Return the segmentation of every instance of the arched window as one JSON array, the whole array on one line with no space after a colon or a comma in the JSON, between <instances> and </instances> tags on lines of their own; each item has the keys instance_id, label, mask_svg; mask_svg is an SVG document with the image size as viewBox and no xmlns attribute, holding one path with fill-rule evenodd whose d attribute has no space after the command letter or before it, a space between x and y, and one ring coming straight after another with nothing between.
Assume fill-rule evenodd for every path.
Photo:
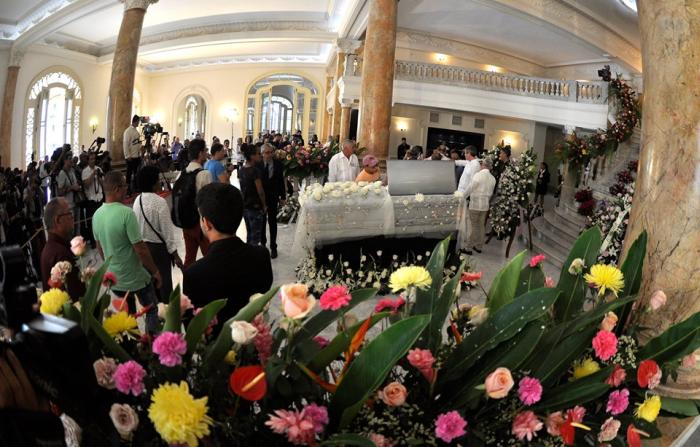
<instances>
[{"instance_id":1,"label":"arched window","mask_svg":"<svg viewBox=\"0 0 700 447\"><path fill-rule=\"evenodd\" d=\"M82 101L81 88L77 81L68 73L61 71L54 71L43 75L30 87L27 97L26 105L25 140L25 157L27 162L51 155L54 150L65 143L69 143L75 148L79 147L80 117Z\"/></svg>"},{"instance_id":2,"label":"arched window","mask_svg":"<svg viewBox=\"0 0 700 447\"><path fill-rule=\"evenodd\" d=\"M320 102L319 90L314 82L302 76L294 74L279 73L267 76L254 82L248 90L246 107L247 111L246 122L246 135L253 135L265 131L275 131L285 133L291 133L300 129L305 136L310 136L317 132L316 127L318 110Z\"/></svg>"},{"instance_id":3,"label":"arched window","mask_svg":"<svg viewBox=\"0 0 700 447\"><path fill-rule=\"evenodd\" d=\"M177 134L179 135L181 130L184 130L183 138L190 139L200 135L204 135L207 109L207 104L203 97L197 94L189 94L181 101L177 110L178 120L178 127ZM182 124L184 124L184 129L181 129Z\"/></svg>"}]
</instances>

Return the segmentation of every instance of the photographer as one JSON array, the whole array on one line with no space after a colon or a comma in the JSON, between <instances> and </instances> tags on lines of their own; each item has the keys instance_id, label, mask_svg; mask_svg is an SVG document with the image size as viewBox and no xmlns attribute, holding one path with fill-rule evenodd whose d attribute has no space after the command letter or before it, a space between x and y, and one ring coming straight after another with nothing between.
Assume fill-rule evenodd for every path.
<instances>
[{"instance_id":1,"label":"photographer","mask_svg":"<svg viewBox=\"0 0 700 447\"><path fill-rule=\"evenodd\" d=\"M77 193L81 191L81 185L78 183L73 166L73 162L70 156L63 156L62 168L57 177L57 196L65 198L73 214L76 227L75 229L76 235L79 231L79 210Z\"/></svg>"},{"instance_id":2,"label":"photographer","mask_svg":"<svg viewBox=\"0 0 700 447\"><path fill-rule=\"evenodd\" d=\"M138 115L134 115L132 118L131 126L126 129L123 134L123 147L124 157L127 166L126 179L128 189L127 194L131 195L135 189L134 186L135 176L141 164L141 159L142 145L140 140L141 136L137 128L141 119Z\"/></svg>"},{"instance_id":3,"label":"photographer","mask_svg":"<svg viewBox=\"0 0 700 447\"><path fill-rule=\"evenodd\" d=\"M86 231L84 236L91 244L95 249L95 243L92 230L92 217L103 201L103 194L102 181L103 173L100 167L96 166L96 153L92 152L88 154L88 163L82 172L82 179L86 198L85 207L85 225Z\"/></svg>"}]
</instances>

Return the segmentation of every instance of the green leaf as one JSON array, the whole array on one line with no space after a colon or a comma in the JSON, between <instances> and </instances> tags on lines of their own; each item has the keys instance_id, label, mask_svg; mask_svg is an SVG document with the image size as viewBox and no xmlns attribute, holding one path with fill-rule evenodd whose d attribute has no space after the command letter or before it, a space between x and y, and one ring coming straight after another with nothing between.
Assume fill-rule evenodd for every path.
<instances>
[{"instance_id":1,"label":"green leaf","mask_svg":"<svg viewBox=\"0 0 700 447\"><path fill-rule=\"evenodd\" d=\"M504 306L511 302L515 298L520 276L520 272L526 252L523 251L518 254L502 268L496 276L488 293L486 304L490 312L494 313Z\"/></svg>"},{"instance_id":2,"label":"green leaf","mask_svg":"<svg viewBox=\"0 0 700 447\"><path fill-rule=\"evenodd\" d=\"M165 322L163 328L163 332L173 332L180 333L181 325L180 296L180 287L178 284L175 289L171 293L170 298L165 317Z\"/></svg>"},{"instance_id":3,"label":"green leaf","mask_svg":"<svg viewBox=\"0 0 700 447\"><path fill-rule=\"evenodd\" d=\"M691 400L674 398L663 396L661 399L661 407L664 411L685 417L693 417L699 415L698 409L695 403Z\"/></svg>"},{"instance_id":4,"label":"green leaf","mask_svg":"<svg viewBox=\"0 0 700 447\"><path fill-rule=\"evenodd\" d=\"M438 376L438 385L442 386L445 382L453 380L459 377L469 368L482 358L486 352L494 348L503 342L515 336L530 322L544 316L561 293L556 289L545 288L529 292L508 304L493 314L470 334L462 340L446 360L442 369L444 373Z\"/></svg>"},{"instance_id":5,"label":"green leaf","mask_svg":"<svg viewBox=\"0 0 700 447\"><path fill-rule=\"evenodd\" d=\"M426 267L432 279L431 287L424 289L418 289L416 293L416 301L411 311L412 315L430 314L433 310L434 304L437 299L438 295L443 283L443 271L449 245L449 236L436 245L432 252Z\"/></svg>"},{"instance_id":6,"label":"green leaf","mask_svg":"<svg viewBox=\"0 0 700 447\"><path fill-rule=\"evenodd\" d=\"M611 388L604 382L573 381L550 390L546 390L542 401L533 408L537 411L554 411L567 409L575 405L582 405L586 403L597 399L604 394Z\"/></svg>"},{"instance_id":7,"label":"green leaf","mask_svg":"<svg viewBox=\"0 0 700 447\"><path fill-rule=\"evenodd\" d=\"M531 290L532 290L544 287L545 277L544 273L541 267L539 266L533 268L528 265L521 270L515 295L517 297Z\"/></svg>"},{"instance_id":8,"label":"green leaf","mask_svg":"<svg viewBox=\"0 0 700 447\"><path fill-rule=\"evenodd\" d=\"M638 352L637 358L641 360L652 359L661 364L682 358L686 355L691 353L700 347L700 311L682 322L675 324L659 335L647 342Z\"/></svg>"},{"instance_id":9,"label":"green leaf","mask_svg":"<svg viewBox=\"0 0 700 447\"><path fill-rule=\"evenodd\" d=\"M103 276L107 270L110 263L111 258L109 256L91 278L89 282L84 296L79 301L81 305L81 327L87 336L91 327L87 318L89 314L95 318L101 318L101 315L97 316L94 315L94 310L98 299L97 296L100 290Z\"/></svg>"},{"instance_id":10,"label":"green leaf","mask_svg":"<svg viewBox=\"0 0 700 447\"><path fill-rule=\"evenodd\" d=\"M320 446L348 446L371 447L375 447L375 443L366 437L358 434L343 433L341 434L337 434L332 436L328 439L320 443Z\"/></svg>"},{"instance_id":11,"label":"green leaf","mask_svg":"<svg viewBox=\"0 0 700 447\"><path fill-rule=\"evenodd\" d=\"M601 243L601 235L598 227L592 227L582 233L575 243L566 261L563 266L560 274L560 278L557 288L562 291L563 295L558 301L554 309L555 319L560 322L566 321L581 311L585 297L586 284L582 274L573 275L568 272L569 267L574 259L579 258L583 259L587 267L591 267L596 261Z\"/></svg>"},{"instance_id":12,"label":"green leaf","mask_svg":"<svg viewBox=\"0 0 700 447\"><path fill-rule=\"evenodd\" d=\"M113 354L118 359L122 362L125 362L131 360L130 356L105 330L102 326L92 315L88 314L87 321L90 328L100 340L103 344L105 349Z\"/></svg>"},{"instance_id":13,"label":"green leaf","mask_svg":"<svg viewBox=\"0 0 700 447\"><path fill-rule=\"evenodd\" d=\"M204 360L204 365L210 370L216 367L221 363L233 344L231 331L227 329L233 321L245 321L249 322L258 314L262 312L267 303L276 295L279 289L274 287L263 296L249 303L238 312L235 316L231 318L223 324L223 328L220 332L217 338L207 351Z\"/></svg>"},{"instance_id":14,"label":"green leaf","mask_svg":"<svg viewBox=\"0 0 700 447\"><path fill-rule=\"evenodd\" d=\"M631 246L622 265L621 269L624 279L624 287L619 297L635 296L638 294L641 284L643 266L647 242L647 234L644 230ZM632 311L633 303L628 303L621 311L619 315L619 322L616 329L617 336L623 335L626 324Z\"/></svg>"},{"instance_id":15,"label":"green leaf","mask_svg":"<svg viewBox=\"0 0 700 447\"><path fill-rule=\"evenodd\" d=\"M65 303L63 306L63 317L76 323L80 325L81 319L81 312L71 303Z\"/></svg>"},{"instance_id":16,"label":"green leaf","mask_svg":"<svg viewBox=\"0 0 700 447\"><path fill-rule=\"evenodd\" d=\"M565 337L581 329L590 324L595 324L596 328L608 312L614 311L618 308L623 306L636 300L636 296L628 296L628 297L616 299L610 302L583 313L575 319L570 321L569 323L562 323L567 326L563 337ZM621 319L617 326L621 326Z\"/></svg>"},{"instance_id":17,"label":"green leaf","mask_svg":"<svg viewBox=\"0 0 700 447\"><path fill-rule=\"evenodd\" d=\"M311 338L317 335L339 318L342 314L347 312L359 304L376 296L377 289L360 289L351 292L352 299L348 305L342 309L335 311L327 310L323 310L308 320L295 335L292 342L292 346L303 341Z\"/></svg>"},{"instance_id":18,"label":"green leaf","mask_svg":"<svg viewBox=\"0 0 700 447\"><path fill-rule=\"evenodd\" d=\"M342 353L346 351L355 334L365 321L363 321L356 324L342 332L336 335L330 343L318 353L311 360L307 366L313 372L318 373L339 357ZM370 328L384 318L390 316L390 312L382 312L371 316Z\"/></svg>"},{"instance_id":19,"label":"green leaf","mask_svg":"<svg viewBox=\"0 0 700 447\"><path fill-rule=\"evenodd\" d=\"M490 351L483 360L479 362L479 371L476 375L472 374L465 374L466 377L470 377L460 391L448 393L450 397L454 397L454 407L459 408L472 403L484 394L482 390L475 389L475 386L484 382L486 377L498 367L505 367L512 371L517 370L522 363L528 358L535 348L545 330L543 323L539 321L534 321L527 325L519 337L515 337L509 341L504 349L499 349Z\"/></svg>"},{"instance_id":20,"label":"green leaf","mask_svg":"<svg viewBox=\"0 0 700 447\"><path fill-rule=\"evenodd\" d=\"M187 328L185 338L188 348L187 350L188 354L192 354L198 343L202 338L208 327L211 322L217 314L226 304L227 300L225 299L220 299L209 303L196 315L192 319Z\"/></svg>"},{"instance_id":21,"label":"green leaf","mask_svg":"<svg viewBox=\"0 0 700 447\"><path fill-rule=\"evenodd\" d=\"M548 348L546 357L534 366L533 376L539 379L544 383L550 383L557 380L561 374L565 372L570 368L573 361L581 357L587 347L591 345L592 339L598 328L592 327L581 332L573 334L565 338L561 339L553 346Z\"/></svg>"},{"instance_id":22,"label":"green leaf","mask_svg":"<svg viewBox=\"0 0 700 447\"><path fill-rule=\"evenodd\" d=\"M351 422L365 401L383 382L397 361L402 358L413 345L429 321L429 315L420 315L405 319L393 325L381 333L364 348L358 357L354 360L332 398L330 405L331 418L339 428L344 428Z\"/></svg>"},{"instance_id":23,"label":"green leaf","mask_svg":"<svg viewBox=\"0 0 700 447\"><path fill-rule=\"evenodd\" d=\"M442 342L442 329L448 316L451 307L457 298L460 289L462 273L464 270L466 263L464 261L456 272L455 276L450 279L445 285L439 299L435 302L430 321L428 326L421 337L426 339L428 348L433 352L437 352Z\"/></svg>"}]
</instances>

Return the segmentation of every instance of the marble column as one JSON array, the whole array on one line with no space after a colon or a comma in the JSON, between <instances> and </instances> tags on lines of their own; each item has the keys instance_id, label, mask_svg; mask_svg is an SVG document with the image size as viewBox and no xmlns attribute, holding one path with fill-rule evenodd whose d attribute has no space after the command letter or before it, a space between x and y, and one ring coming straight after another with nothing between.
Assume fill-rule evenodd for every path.
<instances>
[{"instance_id":1,"label":"marble column","mask_svg":"<svg viewBox=\"0 0 700 447\"><path fill-rule=\"evenodd\" d=\"M339 51L337 54L335 75L334 82L335 88L334 99L335 97L333 108L331 124L330 133L334 138L340 134L341 106L339 99L339 93L338 81L343 75L344 69L345 53Z\"/></svg>"},{"instance_id":2,"label":"marble column","mask_svg":"<svg viewBox=\"0 0 700 447\"><path fill-rule=\"evenodd\" d=\"M113 160L118 161L123 160L122 136L124 131L131 123L132 102L139 43L145 14L149 5L157 2L159 0L121 0L125 4L124 12L113 58L111 79L109 90L108 117L108 128L109 148Z\"/></svg>"},{"instance_id":3,"label":"marble column","mask_svg":"<svg viewBox=\"0 0 700 447\"><path fill-rule=\"evenodd\" d=\"M340 128L340 140L341 142L349 137L351 110L352 110L350 106L342 105L341 109Z\"/></svg>"},{"instance_id":4,"label":"marble column","mask_svg":"<svg viewBox=\"0 0 700 447\"><path fill-rule=\"evenodd\" d=\"M645 338L655 335L700 310L700 277L697 273L698 255L700 248L700 124L700 81L697 70L700 60L700 7L689 7L686 0L638 0L645 97L642 124L642 146L635 195L625 244L627 248L643 229L648 231L648 241L640 294L641 303L647 303L654 291L661 290L668 296L667 304L657 311L635 315L642 327L651 328ZM700 400L700 369L696 367L679 369L679 378L657 388L662 395ZM660 424L665 436L676 438L687 421L664 421Z\"/></svg>"},{"instance_id":5,"label":"marble column","mask_svg":"<svg viewBox=\"0 0 700 447\"><path fill-rule=\"evenodd\" d=\"M370 0L370 8L364 48L364 54L362 66L362 82L360 104L360 132L358 140L360 146L367 147L369 152L383 162L388 158L392 104L396 39L397 12L398 0Z\"/></svg>"},{"instance_id":6,"label":"marble column","mask_svg":"<svg viewBox=\"0 0 700 447\"><path fill-rule=\"evenodd\" d=\"M331 122L332 118L332 114L328 112L328 103L323 112L324 121L323 122L322 132L320 136L323 143L325 143L327 138L330 134ZM331 76L326 76L326 81L325 90L326 98L331 89L333 77Z\"/></svg>"},{"instance_id":7,"label":"marble column","mask_svg":"<svg viewBox=\"0 0 700 447\"><path fill-rule=\"evenodd\" d=\"M5 167L12 167L12 163L11 154L13 145L12 142L12 130L14 111L13 109L19 70L19 60L16 56L11 58L10 65L7 69L7 75L2 106L2 114L0 117L0 139L3 143L3 148L0 154L0 166ZM17 162L14 166L18 166Z\"/></svg>"}]
</instances>

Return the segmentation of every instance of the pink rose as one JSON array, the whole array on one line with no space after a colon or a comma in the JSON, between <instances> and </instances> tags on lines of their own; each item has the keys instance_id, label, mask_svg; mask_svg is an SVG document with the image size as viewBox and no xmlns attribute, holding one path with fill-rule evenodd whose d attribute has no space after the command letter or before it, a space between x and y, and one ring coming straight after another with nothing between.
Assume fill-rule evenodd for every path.
<instances>
[{"instance_id":1,"label":"pink rose","mask_svg":"<svg viewBox=\"0 0 700 447\"><path fill-rule=\"evenodd\" d=\"M115 389L115 384L113 378L114 373L117 369L117 365L114 359L105 357L98 360L94 362L93 366L98 384L103 387L107 389Z\"/></svg>"},{"instance_id":2,"label":"pink rose","mask_svg":"<svg viewBox=\"0 0 700 447\"><path fill-rule=\"evenodd\" d=\"M71 251L75 256L80 257L84 255L86 251L87 247L85 240L82 236L75 236L70 243L70 247Z\"/></svg>"},{"instance_id":3,"label":"pink rose","mask_svg":"<svg viewBox=\"0 0 700 447\"><path fill-rule=\"evenodd\" d=\"M114 403L111 407L109 415L117 431L122 439L130 441L133 435L133 433L137 428L139 424L139 420L137 412L128 404L118 404Z\"/></svg>"},{"instance_id":4,"label":"pink rose","mask_svg":"<svg viewBox=\"0 0 700 447\"><path fill-rule=\"evenodd\" d=\"M553 278L549 276L548 276L545 278L544 285L546 288L553 288L555 287L555 283Z\"/></svg>"},{"instance_id":5,"label":"pink rose","mask_svg":"<svg viewBox=\"0 0 700 447\"><path fill-rule=\"evenodd\" d=\"M305 284L290 284L282 286L280 290L280 296L284 313L286 317L293 319L300 319L305 317L315 305L315 298L311 295L308 294L308 288Z\"/></svg>"},{"instance_id":6,"label":"pink rose","mask_svg":"<svg viewBox=\"0 0 700 447\"><path fill-rule=\"evenodd\" d=\"M608 418L602 425L598 437L598 442L607 442L611 441L617 437L618 432L621 425L621 422L612 418Z\"/></svg>"},{"instance_id":7,"label":"pink rose","mask_svg":"<svg viewBox=\"0 0 700 447\"><path fill-rule=\"evenodd\" d=\"M511 373L507 368L499 367L486 378L485 383L486 394L491 398L496 399L500 399L506 397L514 385L514 382Z\"/></svg>"},{"instance_id":8,"label":"pink rose","mask_svg":"<svg viewBox=\"0 0 700 447\"><path fill-rule=\"evenodd\" d=\"M654 292L650 300L649 304L651 309L655 311L657 310L666 304L667 298L666 294L663 291L659 290Z\"/></svg>"},{"instance_id":9,"label":"pink rose","mask_svg":"<svg viewBox=\"0 0 700 447\"><path fill-rule=\"evenodd\" d=\"M546 258L544 254L539 254L537 255L532 257L529 263L529 267L533 268L537 267L540 263L544 261Z\"/></svg>"},{"instance_id":10,"label":"pink rose","mask_svg":"<svg viewBox=\"0 0 700 447\"><path fill-rule=\"evenodd\" d=\"M600 360L606 361L616 354L617 350L617 338L614 333L610 332L611 331L600 330L593 339L592 344L596 355Z\"/></svg>"},{"instance_id":11,"label":"pink rose","mask_svg":"<svg viewBox=\"0 0 700 447\"><path fill-rule=\"evenodd\" d=\"M319 300L320 307L324 310L331 310L335 311L347 306L351 300L351 296L345 286L331 286L321 296Z\"/></svg>"},{"instance_id":12,"label":"pink rose","mask_svg":"<svg viewBox=\"0 0 700 447\"><path fill-rule=\"evenodd\" d=\"M537 437L537 432L543 428L543 424L532 411L527 411L516 414L512 424L512 434L516 436L521 441L525 439L531 441L533 437Z\"/></svg>"},{"instance_id":13,"label":"pink rose","mask_svg":"<svg viewBox=\"0 0 700 447\"><path fill-rule=\"evenodd\" d=\"M600 324L600 330L612 332L618 321L617 315L613 312L608 312L603 319Z\"/></svg>"},{"instance_id":14,"label":"pink rose","mask_svg":"<svg viewBox=\"0 0 700 447\"><path fill-rule=\"evenodd\" d=\"M385 386L383 390L379 392L379 397L386 405L395 407L400 406L404 404L407 396L407 391L405 387L401 384L397 382L393 382Z\"/></svg>"},{"instance_id":15,"label":"pink rose","mask_svg":"<svg viewBox=\"0 0 700 447\"><path fill-rule=\"evenodd\" d=\"M436 418L435 425L436 426L435 431L436 437L449 444L453 440L466 434L465 426L466 427L467 423L456 410L441 414Z\"/></svg>"},{"instance_id":16,"label":"pink rose","mask_svg":"<svg viewBox=\"0 0 700 447\"><path fill-rule=\"evenodd\" d=\"M547 428L547 432L552 436L560 436L560 427L565 423L565 419L561 411L557 411L548 415L545 423Z\"/></svg>"}]
</instances>

